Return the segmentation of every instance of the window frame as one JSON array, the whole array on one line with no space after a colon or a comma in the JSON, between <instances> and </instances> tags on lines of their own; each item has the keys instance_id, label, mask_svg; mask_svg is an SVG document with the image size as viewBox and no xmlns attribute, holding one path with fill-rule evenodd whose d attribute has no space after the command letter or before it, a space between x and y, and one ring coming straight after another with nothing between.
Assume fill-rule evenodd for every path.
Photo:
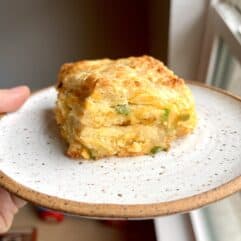
<instances>
[{"instance_id":1,"label":"window frame","mask_svg":"<svg viewBox=\"0 0 241 241\"><path fill-rule=\"evenodd\" d=\"M198 70L198 80L208 83L208 84L212 84L213 74L214 73L218 55L218 50L220 42L220 37L228 45L231 53L241 62L241 13L232 6L223 1L217 0L212 0L209 6L207 19L206 24L206 29L204 34L204 38L201 55L200 62Z\"/></svg>"}]
</instances>

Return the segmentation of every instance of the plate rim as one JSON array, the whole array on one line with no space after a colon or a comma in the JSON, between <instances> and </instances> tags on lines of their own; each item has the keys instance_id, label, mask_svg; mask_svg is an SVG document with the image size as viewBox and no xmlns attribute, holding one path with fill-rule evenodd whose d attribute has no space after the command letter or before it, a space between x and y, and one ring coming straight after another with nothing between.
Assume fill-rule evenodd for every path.
<instances>
[{"instance_id":1,"label":"plate rim","mask_svg":"<svg viewBox=\"0 0 241 241\"><path fill-rule=\"evenodd\" d=\"M106 218L137 219L149 218L186 212L199 208L227 197L241 190L241 175L215 188L184 198L165 202L142 204L116 204L92 203L75 201L61 198L36 191L18 183L2 171L0 169L0 185L11 193L27 201L40 206L51 209L87 217ZM184 81L188 84L201 87L206 88L225 95L237 100L241 103L241 97L235 95L225 90L202 83L193 81ZM52 86L33 92L31 96L42 91L54 87ZM3 116L8 115L3 113L0 117Z\"/></svg>"}]
</instances>

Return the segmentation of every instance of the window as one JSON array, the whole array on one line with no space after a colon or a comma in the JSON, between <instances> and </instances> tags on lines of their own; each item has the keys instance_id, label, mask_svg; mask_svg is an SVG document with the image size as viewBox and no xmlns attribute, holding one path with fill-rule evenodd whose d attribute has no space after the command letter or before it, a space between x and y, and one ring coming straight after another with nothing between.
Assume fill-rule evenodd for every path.
<instances>
[{"instance_id":1,"label":"window","mask_svg":"<svg viewBox=\"0 0 241 241\"><path fill-rule=\"evenodd\" d=\"M206 29L202 54L199 69L199 80L218 87L228 90L236 95L241 96L241 0L230 0L222 1L212 0L210 4L208 16L206 24ZM241 194L239 193L231 197L190 213L193 226L197 240L208 241L229 241L240 240L241 234Z\"/></svg>"},{"instance_id":2,"label":"window","mask_svg":"<svg viewBox=\"0 0 241 241\"><path fill-rule=\"evenodd\" d=\"M230 91L237 95L241 95L241 1L233 0L221 1L213 0L210 5L208 17L206 24L206 32L204 40L203 52L201 58L199 70L199 79L207 83Z\"/></svg>"},{"instance_id":3,"label":"window","mask_svg":"<svg viewBox=\"0 0 241 241\"><path fill-rule=\"evenodd\" d=\"M211 77L211 81L209 82L215 86L223 88L228 90L236 95L237 95L241 96L241 65L237 58L231 54L229 47L225 42L224 40L220 39L219 39L217 55L214 69Z\"/></svg>"}]
</instances>

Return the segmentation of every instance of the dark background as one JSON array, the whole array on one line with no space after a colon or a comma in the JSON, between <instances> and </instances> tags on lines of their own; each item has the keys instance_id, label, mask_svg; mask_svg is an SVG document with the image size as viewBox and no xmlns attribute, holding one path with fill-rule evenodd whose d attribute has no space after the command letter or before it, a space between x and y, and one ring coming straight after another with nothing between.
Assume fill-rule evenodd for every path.
<instances>
[{"instance_id":1,"label":"dark background","mask_svg":"<svg viewBox=\"0 0 241 241\"><path fill-rule=\"evenodd\" d=\"M61 64L65 62L75 61L81 59L91 59L107 57L112 58L143 55L144 54L150 54L160 59L166 63L167 59L169 10L169 1L147 0L124 0L120 1L102 0L71 0L67 1L61 0L38 0L34 1L30 0L1 0L0 6L0 88L5 88L17 85L24 84L30 85L31 89L37 89L54 84L56 80L56 75Z\"/></svg>"}]
</instances>

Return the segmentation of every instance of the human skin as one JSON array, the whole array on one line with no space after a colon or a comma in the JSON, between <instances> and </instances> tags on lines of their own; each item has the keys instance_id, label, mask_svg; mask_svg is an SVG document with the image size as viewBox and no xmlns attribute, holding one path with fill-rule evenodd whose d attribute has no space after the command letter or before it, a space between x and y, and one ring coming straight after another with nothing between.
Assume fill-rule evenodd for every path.
<instances>
[{"instance_id":1,"label":"human skin","mask_svg":"<svg viewBox=\"0 0 241 241\"><path fill-rule=\"evenodd\" d=\"M7 232L11 225L13 220L14 216L21 207L26 203L22 200L11 194L4 189L0 187L0 234ZM0 113L4 113L13 112L20 108L25 101L26 101L30 94L30 91L28 87L24 86L21 86L10 89L0 89Z\"/></svg>"}]
</instances>

